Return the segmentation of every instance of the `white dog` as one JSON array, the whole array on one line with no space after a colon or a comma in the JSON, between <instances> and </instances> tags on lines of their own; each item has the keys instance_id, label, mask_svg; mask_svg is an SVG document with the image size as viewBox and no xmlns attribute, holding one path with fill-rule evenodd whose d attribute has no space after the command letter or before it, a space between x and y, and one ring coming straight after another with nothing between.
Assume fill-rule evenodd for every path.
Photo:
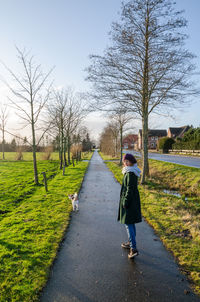
<instances>
[{"instance_id":1,"label":"white dog","mask_svg":"<svg viewBox=\"0 0 200 302\"><path fill-rule=\"evenodd\" d=\"M78 195L79 194L76 193L68 195L69 198L72 202L73 211L78 211L79 209L79 204Z\"/></svg>"}]
</instances>

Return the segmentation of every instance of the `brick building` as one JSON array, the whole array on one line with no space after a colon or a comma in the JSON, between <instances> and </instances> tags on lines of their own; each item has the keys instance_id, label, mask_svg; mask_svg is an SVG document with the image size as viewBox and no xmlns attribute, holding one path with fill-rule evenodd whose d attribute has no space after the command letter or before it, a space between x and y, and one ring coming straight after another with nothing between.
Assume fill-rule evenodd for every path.
<instances>
[{"instance_id":1,"label":"brick building","mask_svg":"<svg viewBox=\"0 0 200 302\"><path fill-rule=\"evenodd\" d=\"M174 139L178 137L181 138L184 136L185 132L187 132L191 127L187 125L188 126L178 127L170 127L168 130L167 136L171 138L175 138Z\"/></svg>"},{"instance_id":2,"label":"brick building","mask_svg":"<svg viewBox=\"0 0 200 302\"><path fill-rule=\"evenodd\" d=\"M138 140L138 135L134 134L131 134L127 136L123 139L122 145L123 143L123 148L126 149L132 149L137 150Z\"/></svg>"},{"instance_id":3,"label":"brick building","mask_svg":"<svg viewBox=\"0 0 200 302\"><path fill-rule=\"evenodd\" d=\"M158 140L162 137L166 137L167 135L167 131L165 130L155 129L150 130L149 128L148 133L148 149L155 149L157 148L157 144ZM140 128L138 136L138 148L139 150L142 149L142 131Z\"/></svg>"}]
</instances>

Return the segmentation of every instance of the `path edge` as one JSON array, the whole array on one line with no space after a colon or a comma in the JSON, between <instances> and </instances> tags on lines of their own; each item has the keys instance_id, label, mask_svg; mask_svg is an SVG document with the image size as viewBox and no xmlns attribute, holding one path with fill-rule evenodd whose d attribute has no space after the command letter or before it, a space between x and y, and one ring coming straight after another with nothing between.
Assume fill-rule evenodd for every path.
<instances>
[{"instance_id":1,"label":"path edge","mask_svg":"<svg viewBox=\"0 0 200 302\"><path fill-rule=\"evenodd\" d=\"M56 255L50 266L49 265L49 270L48 275L46 281L46 282L43 287L38 294L38 301L41 301L42 296L45 289L49 280L50 280L52 271L55 263L56 262L60 252L62 248L62 246L66 238L66 236L69 230L70 226L72 222L72 215L73 211L71 210L69 217L69 222L66 226L65 230L63 231L63 235L59 243L57 250ZM94 155L94 151L90 160L89 159L88 165L87 167L81 183L80 186L78 193L78 196L81 190L87 173L91 163L92 158Z\"/></svg>"}]
</instances>

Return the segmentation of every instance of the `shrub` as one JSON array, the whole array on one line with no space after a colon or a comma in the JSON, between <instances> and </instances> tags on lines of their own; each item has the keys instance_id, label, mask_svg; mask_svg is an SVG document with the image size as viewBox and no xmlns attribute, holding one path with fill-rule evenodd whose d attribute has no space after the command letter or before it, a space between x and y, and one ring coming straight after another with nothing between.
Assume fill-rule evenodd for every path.
<instances>
[{"instance_id":1,"label":"shrub","mask_svg":"<svg viewBox=\"0 0 200 302\"><path fill-rule=\"evenodd\" d=\"M160 151L161 149L163 153L168 153L169 149L172 149L172 145L175 143L174 139L168 137L164 137L160 139L159 138L158 145Z\"/></svg>"},{"instance_id":2,"label":"shrub","mask_svg":"<svg viewBox=\"0 0 200 302\"><path fill-rule=\"evenodd\" d=\"M17 151L16 158L16 160L23 160L23 156L21 148L20 147Z\"/></svg>"},{"instance_id":3,"label":"shrub","mask_svg":"<svg viewBox=\"0 0 200 302\"><path fill-rule=\"evenodd\" d=\"M50 160L51 159L51 155L53 151L53 147L52 146L49 146L45 147L43 156L43 160Z\"/></svg>"},{"instance_id":4,"label":"shrub","mask_svg":"<svg viewBox=\"0 0 200 302\"><path fill-rule=\"evenodd\" d=\"M72 154L72 157L75 158L77 157L77 153L81 151L82 151L82 147L81 144L77 145L74 144L74 146L73 144L70 150Z\"/></svg>"},{"instance_id":5,"label":"shrub","mask_svg":"<svg viewBox=\"0 0 200 302\"><path fill-rule=\"evenodd\" d=\"M192 141L183 142L185 141L178 141L180 142L176 142L175 145L174 143L172 149L177 150L200 150L200 142Z\"/></svg>"}]
</instances>

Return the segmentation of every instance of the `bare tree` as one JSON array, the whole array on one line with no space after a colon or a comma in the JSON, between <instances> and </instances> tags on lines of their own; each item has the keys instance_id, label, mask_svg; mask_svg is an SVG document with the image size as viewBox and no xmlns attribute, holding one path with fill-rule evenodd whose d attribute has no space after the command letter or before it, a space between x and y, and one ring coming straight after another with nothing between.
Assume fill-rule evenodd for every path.
<instances>
[{"instance_id":1,"label":"bare tree","mask_svg":"<svg viewBox=\"0 0 200 302\"><path fill-rule=\"evenodd\" d=\"M48 131L49 125L44 128L41 124L42 113L50 97L51 88L51 84L47 84L49 76L52 72L52 68L48 73L43 73L40 65L35 64L34 57L24 50L21 50L17 48L17 56L23 73L22 75L14 73L13 71L4 64L7 70L14 81L14 85L10 85L6 82L13 96L9 98L11 105L16 111L16 113L20 119L24 122L24 127L30 126L32 135L30 143L32 147L35 183L38 184L38 176L37 165L36 152L37 146L40 142L44 135ZM38 142L36 140L36 132L39 136Z\"/></svg>"},{"instance_id":2,"label":"bare tree","mask_svg":"<svg viewBox=\"0 0 200 302\"><path fill-rule=\"evenodd\" d=\"M80 127L81 122L85 115L85 112L81 100L80 96L76 95L70 87L68 89L55 92L53 101L49 107L49 118L53 128L54 136L59 138L59 150L60 166L61 170L63 166L67 164L66 153L67 150L68 163L70 164L70 147L71 149L73 135L75 134L78 127Z\"/></svg>"},{"instance_id":3,"label":"bare tree","mask_svg":"<svg viewBox=\"0 0 200 302\"><path fill-rule=\"evenodd\" d=\"M5 159L5 131L6 131L5 129L8 117L8 112L7 105L1 105L0 118L0 128L2 132L2 153L3 157L1 158Z\"/></svg>"},{"instance_id":4,"label":"bare tree","mask_svg":"<svg viewBox=\"0 0 200 302\"><path fill-rule=\"evenodd\" d=\"M69 98L69 102L67 116L65 129L65 133L67 144L68 161L70 164L70 150L72 143L72 139L73 135L78 127L80 127L82 121L85 117L86 116L86 112L84 109L81 99L81 95L77 96L74 96L72 93Z\"/></svg>"},{"instance_id":5,"label":"bare tree","mask_svg":"<svg viewBox=\"0 0 200 302\"><path fill-rule=\"evenodd\" d=\"M122 164L123 143L123 137L124 133L127 129L127 127L131 120L133 120L133 115L129 114L131 113L127 111L127 109L120 106L121 107L116 108L110 116L111 121L110 125L112 125L111 128L111 132L115 124L117 130L117 126L118 128L119 137L120 147L120 164ZM116 136L114 134L114 136L116 140Z\"/></svg>"},{"instance_id":6,"label":"bare tree","mask_svg":"<svg viewBox=\"0 0 200 302\"><path fill-rule=\"evenodd\" d=\"M76 144L76 143L81 144L82 144L83 140L90 131L89 130L85 125L81 124L77 127L77 128L73 142Z\"/></svg>"},{"instance_id":7,"label":"bare tree","mask_svg":"<svg viewBox=\"0 0 200 302\"><path fill-rule=\"evenodd\" d=\"M107 125L103 130L100 136L100 148L101 152L102 152L108 155L114 156L115 154L115 139L113 135L112 129L111 129L110 125Z\"/></svg>"},{"instance_id":8,"label":"bare tree","mask_svg":"<svg viewBox=\"0 0 200 302\"><path fill-rule=\"evenodd\" d=\"M119 133L120 135L119 129L119 125L118 121L114 120L111 116L110 119L109 123L108 121L108 126L111 132L114 139L114 154L116 157L119 150Z\"/></svg>"},{"instance_id":9,"label":"bare tree","mask_svg":"<svg viewBox=\"0 0 200 302\"><path fill-rule=\"evenodd\" d=\"M67 107L68 100L66 92L64 90L60 91L55 91L54 94L53 102L50 103L48 107L49 119L52 125L53 131L51 130L51 137L54 132L54 137L58 137L59 150L60 168L61 169L62 169L64 160L65 148L64 129L66 121L66 117ZM66 166L66 161L65 164Z\"/></svg>"},{"instance_id":10,"label":"bare tree","mask_svg":"<svg viewBox=\"0 0 200 302\"><path fill-rule=\"evenodd\" d=\"M194 56L184 48L185 39L187 38L183 31L187 24L186 20L182 16L182 12L176 12L174 8L174 3L169 0L132 0L122 4L121 17L121 21L112 24L111 36L112 46L106 49L103 56L91 55L91 64L88 69L88 80L94 84L94 93L92 93L92 98L95 102L97 108L105 108L109 109L110 106L121 104L132 112L136 113L142 119L142 133L143 147L142 154L143 162L142 177L141 182L145 183L145 175L148 175L148 121L149 115L153 112L159 113L164 111L166 112L186 103L192 99L188 98L198 92L194 90L194 84L190 79L195 69L193 64L191 63Z\"/></svg>"}]
</instances>

